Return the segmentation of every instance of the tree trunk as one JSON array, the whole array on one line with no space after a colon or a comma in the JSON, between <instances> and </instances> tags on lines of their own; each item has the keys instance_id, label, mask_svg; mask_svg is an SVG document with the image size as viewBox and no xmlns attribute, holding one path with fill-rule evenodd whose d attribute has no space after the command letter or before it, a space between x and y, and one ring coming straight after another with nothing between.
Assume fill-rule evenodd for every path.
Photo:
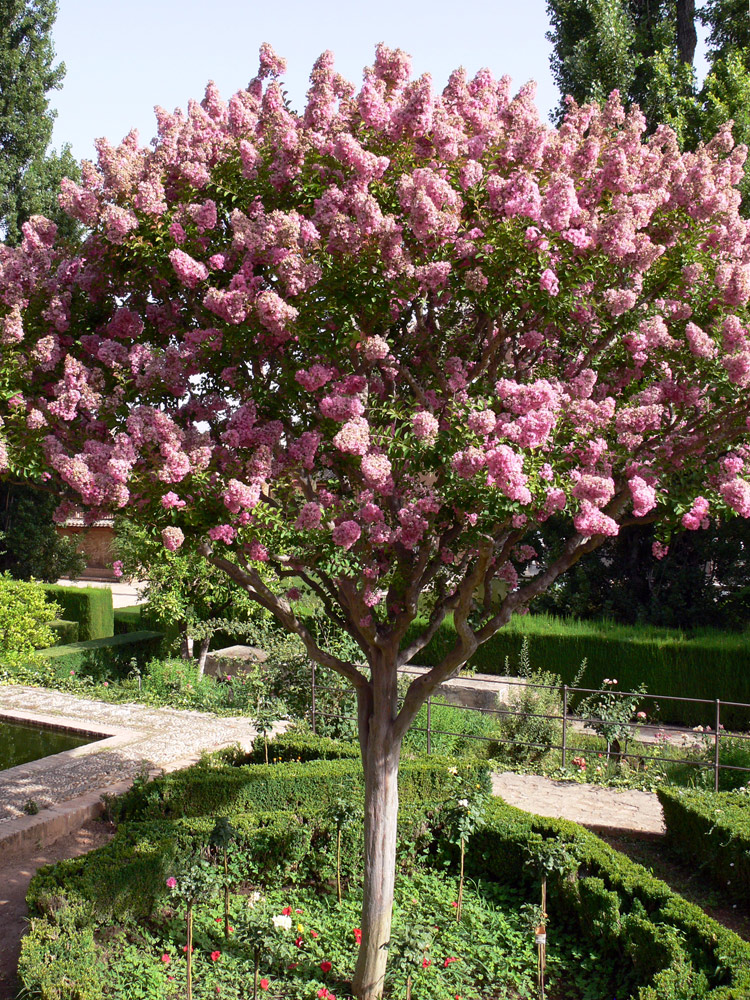
<instances>
[{"instance_id":1,"label":"tree trunk","mask_svg":"<svg viewBox=\"0 0 750 1000\"><path fill-rule=\"evenodd\" d=\"M695 25L695 0L677 0L677 44L679 56L682 62L692 66L697 43L697 33Z\"/></svg>"},{"instance_id":2,"label":"tree trunk","mask_svg":"<svg viewBox=\"0 0 750 1000\"><path fill-rule=\"evenodd\" d=\"M397 710L397 684L395 664L382 663L374 666L369 713L363 710L360 697L360 742L362 747L365 782L364 844L365 867L361 924L362 936L353 982L353 991L358 1000L378 1000L382 995L390 938L395 876L398 800L398 770L400 754L400 740L393 741L393 723Z\"/></svg>"},{"instance_id":3,"label":"tree trunk","mask_svg":"<svg viewBox=\"0 0 750 1000\"><path fill-rule=\"evenodd\" d=\"M210 637L200 640L199 653L197 662L198 670L198 679L200 680L204 674L205 666L210 644Z\"/></svg>"}]
</instances>

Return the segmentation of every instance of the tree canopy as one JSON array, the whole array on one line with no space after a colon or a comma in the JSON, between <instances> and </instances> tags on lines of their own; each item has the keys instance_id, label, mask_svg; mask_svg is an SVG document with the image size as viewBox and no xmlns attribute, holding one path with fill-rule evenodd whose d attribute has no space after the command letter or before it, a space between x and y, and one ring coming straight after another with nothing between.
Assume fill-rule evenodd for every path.
<instances>
[{"instance_id":1,"label":"tree canopy","mask_svg":"<svg viewBox=\"0 0 750 1000\"><path fill-rule=\"evenodd\" d=\"M750 243L737 189L746 156L726 127L696 152L681 153L674 132L662 126L647 138L645 117L611 97L604 105L571 106L557 130L540 121L529 86L513 96L508 79L456 71L439 95L427 75L412 81L408 56L380 46L359 90L337 75L330 52L315 63L305 111L290 111L278 81L284 63L264 45L258 77L226 103L211 83L202 102L171 114L157 108L158 139L146 149L132 132L118 148L100 140L97 164L83 163L82 184L63 180L61 204L90 231L82 249L72 252L43 217L27 222L20 248L0 247L3 465L55 477L92 511L127 508L159 529L169 551L191 543L304 642L311 657L347 677L356 690L366 790L366 880L355 994L368 1000L381 994L392 899L400 741L427 696L484 642L579 559L630 522L700 524L712 511L750 516L748 385L750 381ZM361 650L361 664L327 650L296 616L293 578L302 579ZM458 635L456 646L398 700L397 669L421 650L450 612ZM566 525L554 550L537 554L525 537L555 513ZM410 632L422 601L430 616L421 634Z\"/></svg>"}]
</instances>

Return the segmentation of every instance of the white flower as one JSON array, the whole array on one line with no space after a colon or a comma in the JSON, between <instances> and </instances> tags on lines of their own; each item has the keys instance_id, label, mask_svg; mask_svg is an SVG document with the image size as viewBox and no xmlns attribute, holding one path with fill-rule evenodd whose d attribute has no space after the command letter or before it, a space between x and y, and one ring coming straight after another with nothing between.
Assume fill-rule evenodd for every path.
<instances>
[{"instance_id":1,"label":"white flower","mask_svg":"<svg viewBox=\"0 0 750 1000\"><path fill-rule=\"evenodd\" d=\"M459 770L455 767L452 767L448 768L448 773L452 775L457 775L458 771Z\"/></svg>"},{"instance_id":2,"label":"white flower","mask_svg":"<svg viewBox=\"0 0 750 1000\"><path fill-rule=\"evenodd\" d=\"M468 809L469 805L469 803L467 799L462 799L458 801L458 805L464 808Z\"/></svg>"},{"instance_id":3,"label":"white flower","mask_svg":"<svg viewBox=\"0 0 750 1000\"><path fill-rule=\"evenodd\" d=\"M272 917L272 922L275 927L290 930L292 925L292 921L291 916L282 914Z\"/></svg>"}]
</instances>

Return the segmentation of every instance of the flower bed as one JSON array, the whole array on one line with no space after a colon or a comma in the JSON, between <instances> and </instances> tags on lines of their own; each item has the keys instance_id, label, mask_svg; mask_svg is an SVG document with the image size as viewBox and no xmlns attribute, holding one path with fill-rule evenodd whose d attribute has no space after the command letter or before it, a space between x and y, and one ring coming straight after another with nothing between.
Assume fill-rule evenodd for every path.
<instances>
[{"instance_id":1,"label":"flower bed","mask_svg":"<svg viewBox=\"0 0 750 1000\"><path fill-rule=\"evenodd\" d=\"M29 903L34 919L23 946L20 971L26 990L44 1000L97 1000L108 997L178 1000L187 990L188 908L191 914L191 985L194 998L262 996L304 1000L345 998L356 954L362 857L356 761L338 760L236 767L225 753L177 775L136 786L116 812L131 819L121 822L114 841L89 855L40 870L30 886ZM536 961L529 921L537 918L541 876L547 877L548 985L567 999L609 996L647 1000L738 1000L750 991L750 947L624 857L575 824L530 816L495 799L469 845L460 924L456 920L458 847L446 828L457 803L444 797L458 782L469 788L483 773L472 763L456 776L435 759L403 763L397 888L398 892L386 996L404 998L408 978L414 999L509 997L532 995ZM215 822L214 805L220 799L245 802L246 811L229 813L230 828ZM177 815L177 806L188 804L203 814ZM339 871L344 897L337 903L336 884ZM204 794L211 784L232 792Z\"/></svg>"}]
</instances>

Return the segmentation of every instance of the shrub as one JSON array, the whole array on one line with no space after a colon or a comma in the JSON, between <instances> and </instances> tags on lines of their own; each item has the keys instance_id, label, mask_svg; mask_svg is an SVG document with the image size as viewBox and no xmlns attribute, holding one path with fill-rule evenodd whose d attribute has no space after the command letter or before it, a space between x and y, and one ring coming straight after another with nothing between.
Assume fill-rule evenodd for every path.
<instances>
[{"instance_id":1,"label":"shrub","mask_svg":"<svg viewBox=\"0 0 750 1000\"><path fill-rule=\"evenodd\" d=\"M352 741L342 741L294 730L276 735L268 743L268 758L275 762L344 759L360 759L360 750L358 744ZM260 764L265 762L265 748L261 740L256 740L253 750L245 759L238 762Z\"/></svg>"},{"instance_id":2,"label":"shrub","mask_svg":"<svg viewBox=\"0 0 750 1000\"><path fill-rule=\"evenodd\" d=\"M679 854L706 871L723 892L735 899L746 902L750 893L750 794L741 791L718 793L700 790L683 790L659 789L657 793L663 809L668 838L671 845Z\"/></svg>"},{"instance_id":3,"label":"shrub","mask_svg":"<svg viewBox=\"0 0 750 1000\"><path fill-rule=\"evenodd\" d=\"M54 585L45 585L44 587L49 599L60 605L64 618L79 622L79 636L81 641L111 637L114 633L112 594L109 587L93 588L66 587Z\"/></svg>"},{"instance_id":4,"label":"shrub","mask_svg":"<svg viewBox=\"0 0 750 1000\"><path fill-rule=\"evenodd\" d=\"M43 586L33 581L29 582L13 580L8 573L0 575L0 650L7 652L24 652L51 645L55 638L55 634L50 625L61 613L58 605L48 602Z\"/></svg>"},{"instance_id":5,"label":"shrub","mask_svg":"<svg viewBox=\"0 0 750 1000\"><path fill-rule=\"evenodd\" d=\"M488 742L497 734L498 724L496 715L440 703L433 700L430 710L430 749L432 754L447 756L487 757L492 743ZM427 705L423 705L404 739L404 749L412 753L423 754L427 753L427 734L428 710Z\"/></svg>"}]
</instances>

